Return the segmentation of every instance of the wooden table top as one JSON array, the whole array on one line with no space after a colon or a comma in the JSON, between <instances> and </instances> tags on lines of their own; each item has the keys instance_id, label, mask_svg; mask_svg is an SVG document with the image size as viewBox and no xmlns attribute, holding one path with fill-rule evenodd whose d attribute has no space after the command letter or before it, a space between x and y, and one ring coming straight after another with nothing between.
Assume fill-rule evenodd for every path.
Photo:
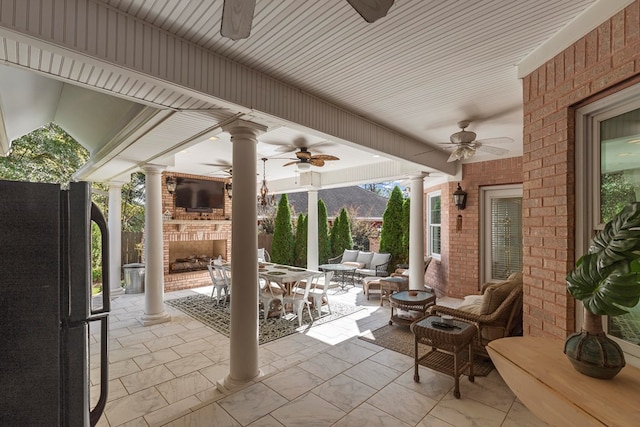
<instances>
[{"instance_id":1,"label":"wooden table top","mask_svg":"<svg viewBox=\"0 0 640 427\"><path fill-rule=\"evenodd\" d=\"M582 374L575 370L563 352L564 341L558 339L531 337L512 337L492 341L487 345L487 350L497 370L510 388L531 412L552 426L634 426L640 424L640 369L628 364L613 380L596 379Z\"/></svg>"}]
</instances>

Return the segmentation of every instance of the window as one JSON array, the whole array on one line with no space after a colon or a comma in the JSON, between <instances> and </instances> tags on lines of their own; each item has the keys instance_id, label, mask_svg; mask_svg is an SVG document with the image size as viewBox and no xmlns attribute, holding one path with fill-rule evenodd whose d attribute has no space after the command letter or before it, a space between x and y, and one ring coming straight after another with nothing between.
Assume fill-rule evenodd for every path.
<instances>
[{"instance_id":1,"label":"window","mask_svg":"<svg viewBox=\"0 0 640 427\"><path fill-rule=\"evenodd\" d=\"M429 255L439 258L441 253L441 196L440 191L436 193L431 193L427 195L428 209L427 226L428 234L428 246L427 251Z\"/></svg>"},{"instance_id":2,"label":"window","mask_svg":"<svg viewBox=\"0 0 640 427\"><path fill-rule=\"evenodd\" d=\"M482 261L482 282L504 280L513 272L522 271L523 254L522 247L522 187L518 185L482 187L482 193L483 207L481 220L483 233L482 237L483 241L481 257Z\"/></svg>"},{"instance_id":3,"label":"window","mask_svg":"<svg viewBox=\"0 0 640 427\"><path fill-rule=\"evenodd\" d=\"M640 86L636 85L593 103L578 110L576 117L576 176L577 190L576 194L577 228L576 251L578 256L587 252L589 239L626 205L637 200L640 194ZM607 318L607 331L610 336L618 338L618 342L629 355L640 357L640 304L628 314Z\"/></svg>"}]
</instances>

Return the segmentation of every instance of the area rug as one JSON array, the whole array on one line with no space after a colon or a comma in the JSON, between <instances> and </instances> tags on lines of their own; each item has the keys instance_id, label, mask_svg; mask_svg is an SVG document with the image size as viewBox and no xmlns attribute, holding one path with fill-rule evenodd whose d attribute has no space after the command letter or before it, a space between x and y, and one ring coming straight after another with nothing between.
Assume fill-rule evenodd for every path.
<instances>
[{"instance_id":1,"label":"area rug","mask_svg":"<svg viewBox=\"0 0 640 427\"><path fill-rule=\"evenodd\" d=\"M332 315L325 312L321 317L311 319L305 309L303 317L303 325L299 328L297 319L289 320L291 316L280 318L269 318L265 320L261 317L259 321L259 344L263 344L306 329L310 327L323 324L351 314L363 309L363 308L335 302L331 302ZM222 304L218 305L207 295L198 294L176 299L166 300L165 303L180 310L206 325L228 337L230 326L230 308L228 304ZM312 310L312 315L317 316L316 311Z\"/></svg>"},{"instance_id":2,"label":"area rug","mask_svg":"<svg viewBox=\"0 0 640 427\"><path fill-rule=\"evenodd\" d=\"M393 325L386 325L366 335L358 337L361 339L414 358L414 336L408 327ZM474 376L485 376L489 374L494 367L490 359L479 355L474 355ZM442 371L446 370L445 366L451 362L451 356L441 353L434 353L429 359L429 363L437 370ZM419 343L419 355L424 355L430 350L430 346ZM426 361L421 361L421 365L426 365ZM468 357L465 351L464 356Z\"/></svg>"}]
</instances>

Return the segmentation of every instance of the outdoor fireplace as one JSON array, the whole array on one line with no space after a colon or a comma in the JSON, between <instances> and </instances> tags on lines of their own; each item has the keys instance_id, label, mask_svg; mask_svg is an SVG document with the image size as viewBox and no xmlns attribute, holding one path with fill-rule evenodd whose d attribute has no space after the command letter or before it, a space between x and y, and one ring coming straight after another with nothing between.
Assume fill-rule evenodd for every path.
<instances>
[{"instance_id":1,"label":"outdoor fireplace","mask_svg":"<svg viewBox=\"0 0 640 427\"><path fill-rule=\"evenodd\" d=\"M169 242L169 274L206 270L208 265L212 259L218 258L219 255L224 259L226 256L226 240L191 240L187 241L179 241Z\"/></svg>"}]
</instances>

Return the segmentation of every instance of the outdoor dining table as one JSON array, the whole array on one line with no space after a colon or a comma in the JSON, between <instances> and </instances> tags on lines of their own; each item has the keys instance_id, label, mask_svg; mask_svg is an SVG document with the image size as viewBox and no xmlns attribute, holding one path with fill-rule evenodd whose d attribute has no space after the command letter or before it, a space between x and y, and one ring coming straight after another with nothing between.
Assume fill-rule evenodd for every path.
<instances>
[{"instance_id":1,"label":"outdoor dining table","mask_svg":"<svg viewBox=\"0 0 640 427\"><path fill-rule=\"evenodd\" d=\"M319 272L297 267L268 263L260 263L259 271L259 275L266 280L277 283L286 295L290 295L293 287L296 283L302 280L311 280Z\"/></svg>"}]
</instances>

